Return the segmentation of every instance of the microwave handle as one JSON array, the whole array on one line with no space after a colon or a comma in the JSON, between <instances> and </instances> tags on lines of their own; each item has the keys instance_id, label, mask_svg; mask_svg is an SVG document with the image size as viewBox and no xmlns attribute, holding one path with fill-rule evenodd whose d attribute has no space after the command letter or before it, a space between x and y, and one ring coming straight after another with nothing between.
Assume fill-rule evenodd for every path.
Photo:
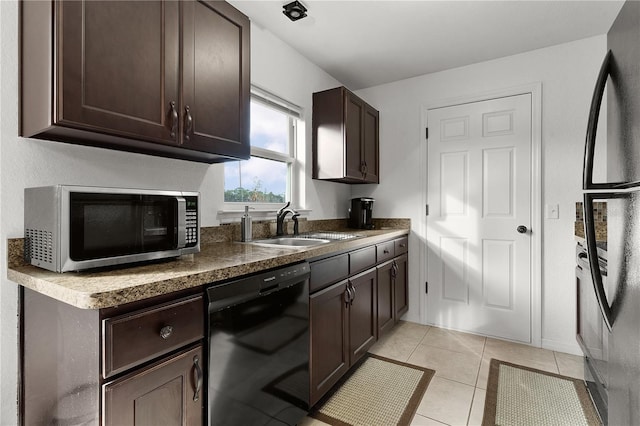
<instances>
[{"instance_id":1,"label":"microwave handle","mask_svg":"<svg viewBox=\"0 0 640 426\"><path fill-rule=\"evenodd\" d=\"M177 204L177 227L176 231L177 235L177 248L184 248L186 245L186 202L185 198L181 197L175 197Z\"/></svg>"}]
</instances>

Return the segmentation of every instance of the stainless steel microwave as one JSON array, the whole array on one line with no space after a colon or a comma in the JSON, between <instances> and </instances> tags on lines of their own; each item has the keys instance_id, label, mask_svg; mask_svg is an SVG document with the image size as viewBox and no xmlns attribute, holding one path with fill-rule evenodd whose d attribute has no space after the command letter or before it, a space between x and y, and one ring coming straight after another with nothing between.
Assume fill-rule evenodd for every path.
<instances>
[{"instance_id":1,"label":"stainless steel microwave","mask_svg":"<svg viewBox=\"0 0 640 426\"><path fill-rule=\"evenodd\" d=\"M200 252L199 192L189 192L59 185L52 186L25 189L24 199L25 259L30 264L57 272L73 271L153 260Z\"/></svg>"}]
</instances>

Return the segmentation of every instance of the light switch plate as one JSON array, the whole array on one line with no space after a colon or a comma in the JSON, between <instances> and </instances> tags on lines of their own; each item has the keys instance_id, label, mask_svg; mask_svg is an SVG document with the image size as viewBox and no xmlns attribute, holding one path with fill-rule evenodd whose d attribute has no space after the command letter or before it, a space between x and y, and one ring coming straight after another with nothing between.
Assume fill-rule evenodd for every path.
<instances>
[{"instance_id":1,"label":"light switch plate","mask_svg":"<svg viewBox=\"0 0 640 426\"><path fill-rule=\"evenodd\" d=\"M545 215L546 219L559 219L559 205L557 204L546 204L545 207Z\"/></svg>"}]
</instances>

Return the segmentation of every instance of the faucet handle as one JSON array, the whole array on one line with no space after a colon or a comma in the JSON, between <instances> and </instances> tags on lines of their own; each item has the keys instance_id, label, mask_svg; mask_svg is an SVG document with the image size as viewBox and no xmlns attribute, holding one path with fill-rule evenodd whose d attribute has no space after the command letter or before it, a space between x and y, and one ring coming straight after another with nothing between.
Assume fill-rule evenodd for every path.
<instances>
[{"instance_id":1,"label":"faucet handle","mask_svg":"<svg viewBox=\"0 0 640 426\"><path fill-rule=\"evenodd\" d=\"M300 213L296 212L296 213L292 215L292 219L294 222L293 235L298 235L299 233L299 227L298 218L300 215Z\"/></svg>"},{"instance_id":2,"label":"faucet handle","mask_svg":"<svg viewBox=\"0 0 640 426\"><path fill-rule=\"evenodd\" d=\"M288 202L281 208L277 211L276 215L279 216L283 213L283 211L289 207L290 205L290 201L286 201Z\"/></svg>"}]
</instances>

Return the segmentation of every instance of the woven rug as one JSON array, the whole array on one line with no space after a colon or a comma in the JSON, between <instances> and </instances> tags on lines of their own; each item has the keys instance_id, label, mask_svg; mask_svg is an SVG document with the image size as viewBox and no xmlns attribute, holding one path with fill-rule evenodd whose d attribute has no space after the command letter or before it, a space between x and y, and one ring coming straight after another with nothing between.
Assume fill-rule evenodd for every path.
<instances>
[{"instance_id":1,"label":"woven rug","mask_svg":"<svg viewBox=\"0 0 640 426\"><path fill-rule=\"evenodd\" d=\"M368 353L363 362L336 385L315 407L310 416L334 426L376 426L409 425L435 371L425 368L396 361Z\"/></svg>"},{"instance_id":2,"label":"woven rug","mask_svg":"<svg viewBox=\"0 0 640 426\"><path fill-rule=\"evenodd\" d=\"M498 360L491 359L482 426L548 425L595 426L600 424L599 418L592 403L586 387L582 380L559 375Z\"/></svg>"}]
</instances>

